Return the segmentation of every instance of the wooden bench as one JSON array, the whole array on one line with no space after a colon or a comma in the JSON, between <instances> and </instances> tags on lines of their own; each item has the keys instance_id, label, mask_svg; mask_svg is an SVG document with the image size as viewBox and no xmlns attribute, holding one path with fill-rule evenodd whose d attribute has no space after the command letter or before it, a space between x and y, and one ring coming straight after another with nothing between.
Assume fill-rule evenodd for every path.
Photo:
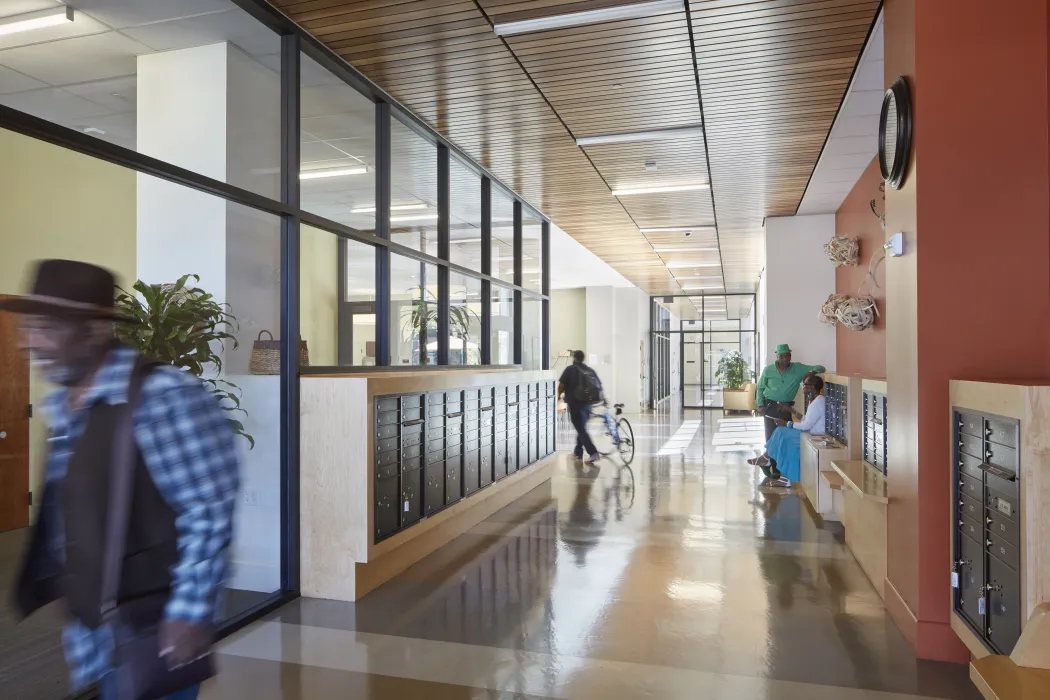
<instances>
[{"instance_id":1,"label":"wooden bench","mask_svg":"<svg viewBox=\"0 0 1050 700\"><path fill-rule=\"evenodd\" d=\"M992 654L973 660L970 665L970 678L987 700L1042 700L1050 696L1050 604L1044 603L1036 607L1010 656Z\"/></svg>"}]
</instances>

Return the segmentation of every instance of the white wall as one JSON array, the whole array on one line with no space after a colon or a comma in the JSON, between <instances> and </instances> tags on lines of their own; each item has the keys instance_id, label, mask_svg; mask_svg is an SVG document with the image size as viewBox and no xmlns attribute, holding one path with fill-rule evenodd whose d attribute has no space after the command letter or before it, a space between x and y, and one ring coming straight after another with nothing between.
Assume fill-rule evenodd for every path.
<instances>
[{"instance_id":1,"label":"white wall","mask_svg":"<svg viewBox=\"0 0 1050 700\"><path fill-rule=\"evenodd\" d=\"M614 357L615 357L615 322L616 316L615 291L613 287L588 287L586 291L586 316L587 320L586 337L584 349L587 355L586 363L596 371L601 379L606 396L615 399L618 394Z\"/></svg>"},{"instance_id":2,"label":"white wall","mask_svg":"<svg viewBox=\"0 0 1050 700\"><path fill-rule=\"evenodd\" d=\"M550 362L552 368L561 369L572 360L561 357L562 353L568 350L585 349L587 321L586 304L586 290L582 288L552 290L550 306L551 321Z\"/></svg>"},{"instance_id":3,"label":"white wall","mask_svg":"<svg viewBox=\"0 0 1050 700\"><path fill-rule=\"evenodd\" d=\"M794 360L808 364L821 364L833 372L836 360L836 342L835 329L818 321L817 315L828 296L835 292L835 274L833 265L824 254L823 245L835 235L835 215L822 215L767 218L765 228L766 263L765 268L766 325L765 344L767 353L763 363L773 362L771 354L779 343L787 343L792 347Z\"/></svg>"},{"instance_id":4,"label":"white wall","mask_svg":"<svg viewBox=\"0 0 1050 700\"><path fill-rule=\"evenodd\" d=\"M645 400L645 390L644 375L648 369L649 296L636 287L615 289L615 317L613 321L614 345L614 365L616 377L617 394L614 398L616 402L624 403L627 410L635 410L641 407Z\"/></svg>"}]
</instances>

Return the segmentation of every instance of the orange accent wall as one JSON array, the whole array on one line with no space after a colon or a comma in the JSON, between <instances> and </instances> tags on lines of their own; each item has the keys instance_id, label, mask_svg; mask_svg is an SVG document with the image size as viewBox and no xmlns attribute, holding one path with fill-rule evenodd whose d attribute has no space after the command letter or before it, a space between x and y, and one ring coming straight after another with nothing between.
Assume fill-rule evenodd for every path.
<instances>
[{"instance_id":1,"label":"orange accent wall","mask_svg":"<svg viewBox=\"0 0 1050 700\"><path fill-rule=\"evenodd\" d=\"M866 169L836 213L836 235L860 239L860 260L856 267L843 266L836 269L836 293L855 296L867 277L871 259L883 256L884 235L879 220L871 211L870 201L875 198L878 211L884 211L885 203L879 189L882 178L876 156ZM836 373L843 375L882 378L886 376L886 300L884 263L879 263L875 270L875 277L881 288L869 287L881 314L870 329L862 332L852 331L842 326L836 328Z\"/></svg>"},{"instance_id":2,"label":"orange accent wall","mask_svg":"<svg viewBox=\"0 0 1050 700\"><path fill-rule=\"evenodd\" d=\"M922 658L965 660L967 654L948 629L950 605L951 450L948 383L950 379L1025 380L1050 379L1050 166L1048 90L1048 21L1046 0L1012 0L1007 4L978 0L886 0L886 84L902 69L900 58L914 52L913 68L909 71L915 107L915 159L903 192L889 196L888 232L905 231L906 257L888 260L889 302L887 373L890 409L888 580L899 596L889 607Z\"/></svg>"}]
</instances>

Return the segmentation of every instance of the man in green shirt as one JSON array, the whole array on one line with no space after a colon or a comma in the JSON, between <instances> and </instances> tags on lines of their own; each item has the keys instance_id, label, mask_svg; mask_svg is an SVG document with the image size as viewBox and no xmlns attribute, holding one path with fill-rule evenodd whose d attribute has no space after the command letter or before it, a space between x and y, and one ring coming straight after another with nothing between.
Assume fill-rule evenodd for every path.
<instances>
[{"instance_id":1,"label":"man in green shirt","mask_svg":"<svg viewBox=\"0 0 1050 700\"><path fill-rule=\"evenodd\" d=\"M819 365L813 366L792 362L791 348L786 344L779 344L775 350L776 362L765 367L757 384L756 397L756 411L772 418L765 420L765 438L768 443L776 426L774 419L791 420L791 409L800 386L804 380L816 374L825 373L825 368Z\"/></svg>"}]
</instances>

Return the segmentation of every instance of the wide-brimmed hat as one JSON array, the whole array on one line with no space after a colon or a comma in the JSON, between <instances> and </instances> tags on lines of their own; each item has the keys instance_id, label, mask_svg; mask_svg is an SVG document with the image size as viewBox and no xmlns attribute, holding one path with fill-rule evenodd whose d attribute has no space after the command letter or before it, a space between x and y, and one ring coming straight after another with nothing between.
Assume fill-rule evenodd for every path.
<instances>
[{"instance_id":1,"label":"wide-brimmed hat","mask_svg":"<svg viewBox=\"0 0 1050 700\"><path fill-rule=\"evenodd\" d=\"M104 268L82 262L58 259L49 259L38 262L31 292L24 296L0 300L0 310L20 314L74 318L120 319L120 314L115 306L116 283L114 275Z\"/></svg>"},{"instance_id":2,"label":"wide-brimmed hat","mask_svg":"<svg viewBox=\"0 0 1050 700\"><path fill-rule=\"evenodd\" d=\"M791 354L792 350L788 344L779 344L776 349L775 354L778 355Z\"/></svg>"}]
</instances>

